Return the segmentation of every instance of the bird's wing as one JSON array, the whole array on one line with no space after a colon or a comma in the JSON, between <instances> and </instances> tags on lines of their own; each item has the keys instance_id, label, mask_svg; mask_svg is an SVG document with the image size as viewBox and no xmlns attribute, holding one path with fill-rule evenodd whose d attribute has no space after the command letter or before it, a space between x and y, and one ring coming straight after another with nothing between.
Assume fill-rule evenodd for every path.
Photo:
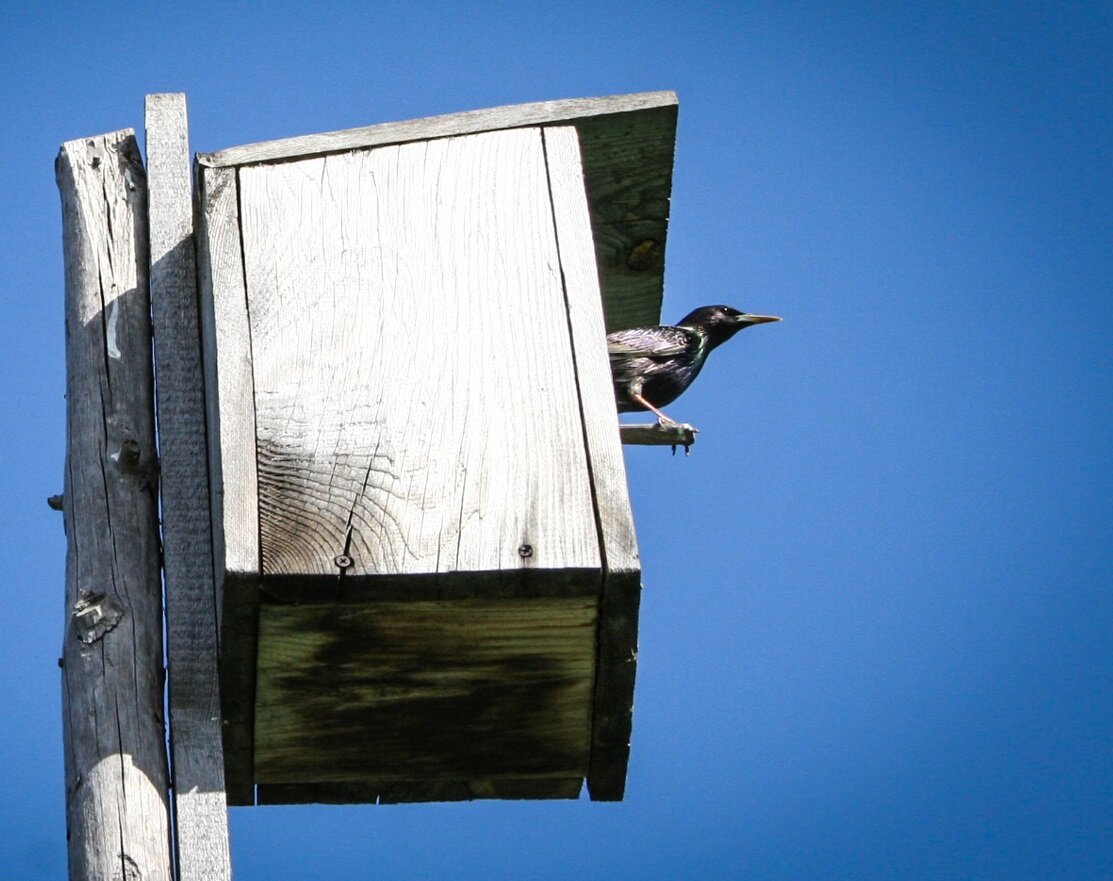
<instances>
[{"instance_id":1,"label":"bird's wing","mask_svg":"<svg viewBox=\"0 0 1113 881\"><path fill-rule=\"evenodd\" d=\"M667 358L676 356L697 348L699 344L699 336L696 332L680 327L645 327L617 331L607 336L608 354L613 358L636 356L659 358Z\"/></svg>"}]
</instances>

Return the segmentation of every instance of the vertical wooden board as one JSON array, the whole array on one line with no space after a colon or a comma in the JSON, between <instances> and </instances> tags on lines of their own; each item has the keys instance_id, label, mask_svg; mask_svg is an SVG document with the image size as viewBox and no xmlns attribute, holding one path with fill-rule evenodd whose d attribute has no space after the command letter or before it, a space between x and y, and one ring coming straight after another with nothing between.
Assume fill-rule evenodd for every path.
<instances>
[{"instance_id":1,"label":"vertical wooden board","mask_svg":"<svg viewBox=\"0 0 1113 881\"><path fill-rule=\"evenodd\" d=\"M393 146L240 170L240 194L255 384L263 572L333 574L336 554L351 553L354 574L600 567L600 559L540 134L535 128Z\"/></svg>"},{"instance_id":2,"label":"vertical wooden board","mask_svg":"<svg viewBox=\"0 0 1113 881\"><path fill-rule=\"evenodd\" d=\"M555 227L565 291L585 437L599 517L606 570L611 571L636 571L640 569L635 530L629 496L607 349L601 295L576 129L571 127L552 127L544 129L544 136Z\"/></svg>"},{"instance_id":3,"label":"vertical wooden board","mask_svg":"<svg viewBox=\"0 0 1113 881\"><path fill-rule=\"evenodd\" d=\"M253 738L256 630L259 564L253 382L246 296L243 277L236 171L231 168L199 168L199 212L198 253L202 348L205 379L214 556L214 575L218 596L221 648L220 667L227 802L237 805L254 803Z\"/></svg>"},{"instance_id":4,"label":"vertical wooden board","mask_svg":"<svg viewBox=\"0 0 1113 881\"><path fill-rule=\"evenodd\" d=\"M202 168L199 181L200 221L198 252L200 267L200 297L210 459L210 481L212 488L215 555L218 581L225 572L246 576L259 574L258 501L255 436L253 367L241 244L236 170L231 168Z\"/></svg>"},{"instance_id":5,"label":"vertical wooden board","mask_svg":"<svg viewBox=\"0 0 1113 881\"><path fill-rule=\"evenodd\" d=\"M589 793L595 800L616 800L622 798L628 758L637 646L637 619L640 584L640 567L606 347L604 321L577 134L573 127L550 127L544 133L555 224L566 293L586 439L604 556L604 579L598 650L598 670L595 688L591 770L588 776Z\"/></svg>"},{"instance_id":6,"label":"vertical wooden board","mask_svg":"<svg viewBox=\"0 0 1113 881\"><path fill-rule=\"evenodd\" d=\"M254 752L256 671L260 585L257 578L230 575L224 579L222 589L224 610L220 634L220 681L222 705L222 725L226 794L229 805L249 805L255 803Z\"/></svg>"},{"instance_id":7,"label":"vertical wooden board","mask_svg":"<svg viewBox=\"0 0 1113 881\"><path fill-rule=\"evenodd\" d=\"M217 611L214 584L203 382L193 232L193 209L185 99L182 94L148 95L146 113L151 248L150 274L156 369L169 670L169 698L178 870L180 881L228 879L230 872L217 662Z\"/></svg>"}]
</instances>

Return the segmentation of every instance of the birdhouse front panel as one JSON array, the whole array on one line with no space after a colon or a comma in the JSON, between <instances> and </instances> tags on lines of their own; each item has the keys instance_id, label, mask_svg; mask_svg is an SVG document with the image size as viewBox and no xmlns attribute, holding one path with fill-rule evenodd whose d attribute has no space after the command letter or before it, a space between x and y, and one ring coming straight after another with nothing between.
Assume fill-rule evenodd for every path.
<instances>
[{"instance_id":1,"label":"birdhouse front panel","mask_svg":"<svg viewBox=\"0 0 1113 881\"><path fill-rule=\"evenodd\" d=\"M601 567L590 481L542 140L539 129L521 129L392 146L241 170L240 191L246 285L254 376L262 573L336 575L338 554L351 558L346 575Z\"/></svg>"},{"instance_id":2,"label":"birdhouse front panel","mask_svg":"<svg viewBox=\"0 0 1113 881\"><path fill-rule=\"evenodd\" d=\"M402 123L396 140L375 128L363 147L249 152L234 162L201 164L199 247L218 580L222 588L221 671L229 802L394 801L485 797L575 797L586 777L593 798L621 798L628 751L640 576L610 381L596 246L576 127L535 125L486 127L469 118L467 126L433 120L429 128L449 136L419 137L423 126ZM593 143L608 142L597 124Z\"/></svg>"}]
</instances>

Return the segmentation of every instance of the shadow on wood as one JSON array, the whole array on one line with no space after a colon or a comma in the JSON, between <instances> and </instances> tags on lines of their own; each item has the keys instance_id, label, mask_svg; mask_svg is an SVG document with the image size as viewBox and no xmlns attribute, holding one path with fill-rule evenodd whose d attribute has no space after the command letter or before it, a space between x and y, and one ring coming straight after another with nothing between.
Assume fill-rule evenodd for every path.
<instances>
[{"instance_id":1,"label":"shadow on wood","mask_svg":"<svg viewBox=\"0 0 1113 881\"><path fill-rule=\"evenodd\" d=\"M67 446L64 514L68 544L66 563L66 621L61 660L70 878L116 878L123 871L166 881L171 877L162 686L162 618L147 263L146 180L134 133L129 130L66 142L55 167L62 201L66 289Z\"/></svg>"},{"instance_id":2,"label":"shadow on wood","mask_svg":"<svg viewBox=\"0 0 1113 881\"><path fill-rule=\"evenodd\" d=\"M230 803L576 797L586 777L592 799L622 798L629 749L640 575L605 342L608 322L657 322L676 107L670 92L482 111L247 147L199 156L199 254L216 569L223 596L221 663L226 773Z\"/></svg>"}]
</instances>

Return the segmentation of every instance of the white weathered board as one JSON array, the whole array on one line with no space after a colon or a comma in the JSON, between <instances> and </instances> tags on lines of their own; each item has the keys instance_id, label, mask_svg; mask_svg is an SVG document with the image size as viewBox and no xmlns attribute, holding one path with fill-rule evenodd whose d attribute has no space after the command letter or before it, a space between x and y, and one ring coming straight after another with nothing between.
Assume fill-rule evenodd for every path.
<instances>
[{"instance_id":1,"label":"white weathered board","mask_svg":"<svg viewBox=\"0 0 1113 881\"><path fill-rule=\"evenodd\" d=\"M601 567L541 132L524 128L397 146L240 170L240 204L254 380L262 572L335 575L338 554L352 557L349 575Z\"/></svg>"},{"instance_id":2,"label":"white weathered board","mask_svg":"<svg viewBox=\"0 0 1113 881\"><path fill-rule=\"evenodd\" d=\"M197 156L202 169L240 168L260 163L276 163L408 143L421 143L497 130L558 126L576 129L582 146L582 163L594 238L595 260L602 283L604 317L608 331L659 322L663 290L664 261L678 105L676 93L664 91L522 104L382 124L245 145Z\"/></svg>"},{"instance_id":3,"label":"white weathered board","mask_svg":"<svg viewBox=\"0 0 1113 881\"><path fill-rule=\"evenodd\" d=\"M219 581L225 573L256 576L259 572L258 523L253 368L245 290L236 173L233 168L200 169L200 227L197 239L202 323L202 346L206 391L206 415L209 443L209 478L212 491L215 565Z\"/></svg>"},{"instance_id":4,"label":"white weathered board","mask_svg":"<svg viewBox=\"0 0 1113 881\"><path fill-rule=\"evenodd\" d=\"M198 160L202 165L212 167L241 167L250 164L300 159L315 155L458 136L505 129L557 124L569 124L596 117L621 115L628 118L635 113L677 107L677 96L672 90L591 98L584 98L537 102L476 110L248 144L199 155Z\"/></svg>"}]
</instances>

